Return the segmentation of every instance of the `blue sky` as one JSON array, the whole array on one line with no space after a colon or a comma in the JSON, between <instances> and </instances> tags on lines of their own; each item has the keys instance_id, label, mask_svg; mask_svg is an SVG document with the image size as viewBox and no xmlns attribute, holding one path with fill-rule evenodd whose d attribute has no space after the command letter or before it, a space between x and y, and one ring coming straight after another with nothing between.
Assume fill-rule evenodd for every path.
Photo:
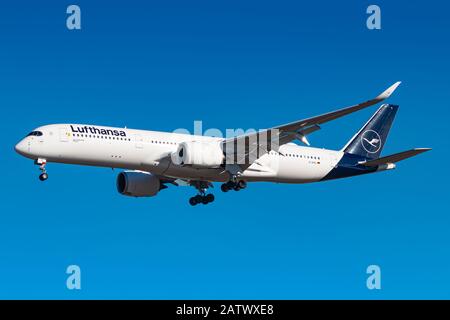
<instances>
[{"instance_id":1,"label":"blue sky","mask_svg":"<svg viewBox=\"0 0 450 320\"><path fill-rule=\"evenodd\" d=\"M0 105L3 117L0 143L3 168L0 209L0 298L81 298L220 299L401 298L450 298L450 251L447 160L449 156L448 126L449 106L449 3L433 1L377 1L382 13L382 30L371 31L366 28L366 7L372 3L361 1L302 3L295 1L133 1L122 2L76 1L82 12L82 31L68 31L65 25L67 2L43 1L2 3L0 11ZM433 147L432 151L399 164L395 171L309 185L251 184L245 191L223 194L216 184L216 202L207 206L190 207L186 200L196 192L191 188L171 188L150 199L125 198L115 191L116 170L55 164L48 165L50 179L43 184L37 179L38 170L31 161L17 155L12 148L31 129L47 123L72 122L169 131L179 128L193 129L193 121L202 119L204 128L264 128L329 111L371 98L399 79L404 82L388 102L401 105L384 151L384 155L416 147ZM313 146L340 149L374 111L375 107L325 125L309 138ZM81 266L82 291L67 291L65 268L72 263ZM382 290L372 292L366 288L366 268L373 263L382 267Z\"/></svg>"}]
</instances>

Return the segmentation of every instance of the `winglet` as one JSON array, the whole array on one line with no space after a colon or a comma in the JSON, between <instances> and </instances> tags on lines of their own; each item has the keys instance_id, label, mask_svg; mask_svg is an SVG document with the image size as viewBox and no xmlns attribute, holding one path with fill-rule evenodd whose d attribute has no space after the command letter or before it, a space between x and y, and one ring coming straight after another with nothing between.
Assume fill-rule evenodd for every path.
<instances>
[{"instance_id":1,"label":"winglet","mask_svg":"<svg viewBox=\"0 0 450 320\"><path fill-rule=\"evenodd\" d=\"M386 99L392 95L392 94L397 88L401 83L401 81L398 81L392 85L377 97L376 99L382 100Z\"/></svg>"}]
</instances>

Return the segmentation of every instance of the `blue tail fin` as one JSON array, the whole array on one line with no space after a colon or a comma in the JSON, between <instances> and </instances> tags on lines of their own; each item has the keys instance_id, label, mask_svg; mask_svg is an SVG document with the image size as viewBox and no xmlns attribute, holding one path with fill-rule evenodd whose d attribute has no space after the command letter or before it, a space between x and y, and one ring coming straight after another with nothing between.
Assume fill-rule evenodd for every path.
<instances>
[{"instance_id":1,"label":"blue tail fin","mask_svg":"<svg viewBox=\"0 0 450 320\"><path fill-rule=\"evenodd\" d=\"M344 152L357 155L362 156L368 159L378 159L385 143L394 118L398 109L398 105L383 104L370 119L346 145L343 149Z\"/></svg>"}]
</instances>

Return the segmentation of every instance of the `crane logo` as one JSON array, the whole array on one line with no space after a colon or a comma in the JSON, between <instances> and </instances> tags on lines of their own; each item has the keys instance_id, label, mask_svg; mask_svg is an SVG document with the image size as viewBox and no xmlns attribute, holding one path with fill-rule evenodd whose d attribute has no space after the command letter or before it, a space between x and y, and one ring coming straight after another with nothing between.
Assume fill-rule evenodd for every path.
<instances>
[{"instance_id":1,"label":"crane logo","mask_svg":"<svg viewBox=\"0 0 450 320\"><path fill-rule=\"evenodd\" d=\"M376 131L372 130L365 130L361 137L361 143L365 151L369 153L375 153L379 151L381 147L381 139L379 135Z\"/></svg>"}]
</instances>

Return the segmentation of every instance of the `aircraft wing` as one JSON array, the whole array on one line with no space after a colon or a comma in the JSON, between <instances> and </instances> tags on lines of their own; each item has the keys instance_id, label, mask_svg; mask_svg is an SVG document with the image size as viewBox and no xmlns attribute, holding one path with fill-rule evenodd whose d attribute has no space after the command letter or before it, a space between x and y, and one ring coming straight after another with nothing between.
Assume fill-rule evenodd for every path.
<instances>
[{"instance_id":1,"label":"aircraft wing","mask_svg":"<svg viewBox=\"0 0 450 320\"><path fill-rule=\"evenodd\" d=\"M308 134L320 129L320 124L336 119L378 103L384 100L390 96L400 84L402 82L396 82L378 96L370 100L351 106L317 116L312 117L252 133L227 139L223 141L223 149L228 160L238 163L248 163L247 158L257 158L273 149L277 151L279 146L297 139L308 145L310 145L306 137Z\"/></svg>"}]
</instances>

